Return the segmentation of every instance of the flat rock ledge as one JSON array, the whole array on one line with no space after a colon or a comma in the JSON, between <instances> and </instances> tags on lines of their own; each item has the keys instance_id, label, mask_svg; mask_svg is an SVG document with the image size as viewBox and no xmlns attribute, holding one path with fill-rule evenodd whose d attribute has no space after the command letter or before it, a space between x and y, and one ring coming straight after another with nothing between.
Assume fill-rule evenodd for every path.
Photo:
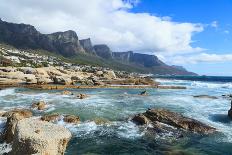
<instances>
[{"instance_id":1,"label":"flat rock ledge","mask_svg":"<svg viewBox=\"0 0 232 155\"><path fill-rule=\"evenodd\" d=\"M57 125L47 122L32 118L25 118L27 119L20 120L17 124L15 131L15 134L12 145L12 151L8 154L13 155L30 155L34 154L39 155L63 155L65 151L67 145L71 137L71 135L70 131L65 128L61 126Z\"/></svg>"},{"instance_id":2,"label":"flat rock ledge","mask_svg":"<svg viewBox=\"0 0 232 155\"><path fill-rule=\"evenodd\" d=\"M189 118L182 115L178 113L169 111L164 109L150 109L145 112L146 113L139 114L134 116L132 120L137 124L140 125L148 124L149 123L153 124L154 127L158 127L157 124L163 123L174 127L184 129L188 131L194 132L202 134L208 134L213 133L217 130L216 129L212 127L202 123L194 119Z\"/></svg>"}]
</instances>

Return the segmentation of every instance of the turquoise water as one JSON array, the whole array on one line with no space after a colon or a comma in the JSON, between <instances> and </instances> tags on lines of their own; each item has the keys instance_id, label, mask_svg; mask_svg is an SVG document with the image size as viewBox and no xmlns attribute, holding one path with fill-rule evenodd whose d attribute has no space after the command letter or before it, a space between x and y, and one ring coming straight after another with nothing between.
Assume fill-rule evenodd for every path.
<instances>
[{"instance_id":1,"label":"turquoise water","mask_svg":"<svg viewBox=\"0 0 232 155\"><path fill-rule=\"evenodd\" d=\"M66 155L85 154L136 154L140 155L149 154L166 154L170 153L185 154L205 154L220 155L218 154L228 155L232 154L232 122L227 116L227 112L230 107L230 101L220 96L223 94L228 94L232 93L232 83L223 83L201 82L181 80L167 80L157 79L164 85L178 85L187 86L187 90L167 90L147 89L149 96L142 96L136 95L144 89L99 89L71 90L74 94L83 93L88 94L89 98L82 100L77 99L74 95L61 95L61 91L50 90L46 91L34 90L19 88L13 88L0 91L0 110L8 110L14 108L29 108L34 101L45 100L49 105L45 112L34 111L35 115L39 116L45 113L51 113L56 112L64 114L72 114L79 115L81 119L81 123L77 125L66 124L61 121L56 123L63 125L71 130L73 136L66 151ZM202 135L190 133L185 133L183 138L176 138L175 133L152 134L148 127L138 127L129 120L134 115L145 111L149 108L163 108L182 113L184 115L198 120L217 128L218 132L212 135ZM210 95L218 97L218 99L206 99L194 98L193 95ZM92 120L101 119L108 123L98 125Z\"/></svg>"}]
</instances>

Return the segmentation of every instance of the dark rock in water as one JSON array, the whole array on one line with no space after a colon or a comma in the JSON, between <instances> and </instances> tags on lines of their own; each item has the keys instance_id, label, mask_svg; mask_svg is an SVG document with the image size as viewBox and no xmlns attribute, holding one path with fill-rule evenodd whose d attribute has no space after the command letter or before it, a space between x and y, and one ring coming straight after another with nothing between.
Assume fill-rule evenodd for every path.
<instances>
[{"instance_id":1,"label":"dark rock in water","mask_svg":"<svg viewBox=\"0 0 232 155\"><path fill-rule=\"evenodd\" d=\"M137 124L140 125L148 124L149 123L149 119L142 114L137 114L139 115L135 115L132 120L133 121Z\"/></svg>"},{"instance_id":2,"label":"dark rock in water","mask_svg":"<svg viewBox=\"0 0 232 155\"><path fill-rule=\"evenodd\" d=\"M231 102L231 108L228 112L228 116L232 119L232 100Z\"/></svg>"},{"instance_id":3,"label":"dark rock in water","mask_svg":"<svg viewBox=\"0 0 232 155\"><path fill-rule=\"evenodd\" d=\"M215 132L216 130L215 128L211 127L200 122L196 120L182 116L182 115L177 113L162 109L152 109L148 110L142 115L146 117L146 119L155 124L159 123L163 123L177 128L181 128L189 131L193 131L194 132L207 134ZM141 124L142 124L146 121L140 121L145 119L144 117L140 117L138 120L138 116L135 116L132 120Z\"/></svg>"},{"instance_id":4,"label":"dark rock in water","mask_svg":"<svg viewBox=\"0 0 232 155\"><path fill-rule=\"evenodd\" d=\"M41 117L41 120L44 121L51 122L55 122L63 119L64 122L68 123L72 123L76 124L80 122L80 118L79 116L71 115L61 115L57 113L53 113L55 114L48 114Z\"/></svg>"},{"instance_id":5,"label":"dark rock in water","mask_svg":"<svg viewBox=\"0 0 232 155\"><path fill-rule=\"evenodd\" d=\"M203 98L214 99L218 99L218 98L214 96L204 95L197 95L192 97L199 98Z\"/></svg>"},{"instance_id":6,"label":"dark rock in water","mask_svg":"<svg viewBox=\"0 0 232 155\"><path fill-rule=\"evenodd\" d=\"M77 124L78 123L80 122L80 117L78 116L70 115L66 115L66 117L65 115L63 119L64 121L64 122Z\"/></svg>"},{"instance_id":7,"label":"dark rock in water","mask_svg":"<svg viewBox=\"0 0 232 155\"><path fill-rule=\"evenodd\" d=\"M140 94L140 95L145 96L149 95L148 94L146 90L144 92L143 90Z\"/></svg>"},{"instance_id":8,"label":"dark rock in water","mask_svg":"<svg viewBox=\"0 0 232 155\"><path fill-rule=\"evenodd\" d=\"M16 113L20 115L21 116L26 117L24 118L28 118L32 116L32 112L30 110L24 109L15 109L4 113L2 116L3 117L10 117L11 115Z\"/></svg>"},{"instance_id":9,"label":"dark rock in water","mask_svg":"<svg viewBox=\"0 0 232 155\"><path fill-rule=\"evenodd\" d=\"M57 113L53 113L55 114L47 114L41 117L42 122L43 121L52 122L58 121L60 119L61 115Z\"/></svg>"},{"instance_id":10,"label":"dark rock in water","mask_svg":"<svg viewBox=\"0 0 232 155\"><path fill-rule=\"evenodd\" d=\"M80 99L84 99L88 97L88 95L84 94L79 94L76 96Z\"/></svg>"},{"instance_id":11,"label":"dark rock in water","mask_svg":"<svg viewBox=\"0 0 232 155\"><path fill-rule=\"evenodd\" d=\"M225 94L227 95L222 95L222 97L223 97L230 100L232 99L232 94Z\"/></svg>"},{"instance_id":12,"label":"dark rock in water","mask_svg":"<svg viewBox=\"0 0 232 155\"><path fill-rule=\"evenodd\" d=\"M39 110L44 110L46 107L46 103L44 101L40 101L32 104L32 108L35 108Z\"/></svg>"}]
</instances>

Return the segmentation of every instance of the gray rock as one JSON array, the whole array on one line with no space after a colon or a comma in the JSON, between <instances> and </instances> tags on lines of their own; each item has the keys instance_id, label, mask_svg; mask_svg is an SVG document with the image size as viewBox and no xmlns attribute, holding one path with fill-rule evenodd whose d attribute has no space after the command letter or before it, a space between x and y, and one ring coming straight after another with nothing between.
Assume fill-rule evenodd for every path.
<instances>
[{"instance_id":1,"label":"gray rock","mask_svg":"<svg viewBox=\"0 0 232 155\"><path fill-rule=\"evenodd\" d=\"M8 154L13 155L30 155L34 154L49 155L64 155L65 150L68 143L71 137L71 135L70 131L65 128L61 126L57 125L44 121L42 121L30 118L28 119L24 119L18 122L17 126L16 127L15 134L12 146L12 151Z\"/></svg>"}]
</instances>

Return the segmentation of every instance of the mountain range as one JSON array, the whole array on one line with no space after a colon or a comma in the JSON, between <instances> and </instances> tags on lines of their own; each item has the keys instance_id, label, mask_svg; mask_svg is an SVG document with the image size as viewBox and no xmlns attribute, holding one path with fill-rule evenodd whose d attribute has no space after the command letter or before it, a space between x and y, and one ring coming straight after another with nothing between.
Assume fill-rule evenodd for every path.
<instances>
[{"instance_id":1,"label":"mountain range","mask_svg":"<svg viewBox=\"0 0 232 155\"><path fill-rule=\"evenodd\" d=\"M132 51L120 52L113 52L110 47L105 44L93 45L90 38L81 40L78 37L75 31L70 30L63 32L57 32L49 34L43 34L36 30L34 26L26 24L21 24L11 23L4 21L0 20L0 42L11 45L17 48L24 49L38 49L45 50L52 53L56 54L77 62L77 63L81 63L100 66L107 67L114 69L123 70L134 72L149 73L163 75L169 74L170 75L195 75L197 74L188 71L181 66L170 66L159 60L157 56L153 55L144 54L136 53Z\"/></svg>"}]
</instances>

